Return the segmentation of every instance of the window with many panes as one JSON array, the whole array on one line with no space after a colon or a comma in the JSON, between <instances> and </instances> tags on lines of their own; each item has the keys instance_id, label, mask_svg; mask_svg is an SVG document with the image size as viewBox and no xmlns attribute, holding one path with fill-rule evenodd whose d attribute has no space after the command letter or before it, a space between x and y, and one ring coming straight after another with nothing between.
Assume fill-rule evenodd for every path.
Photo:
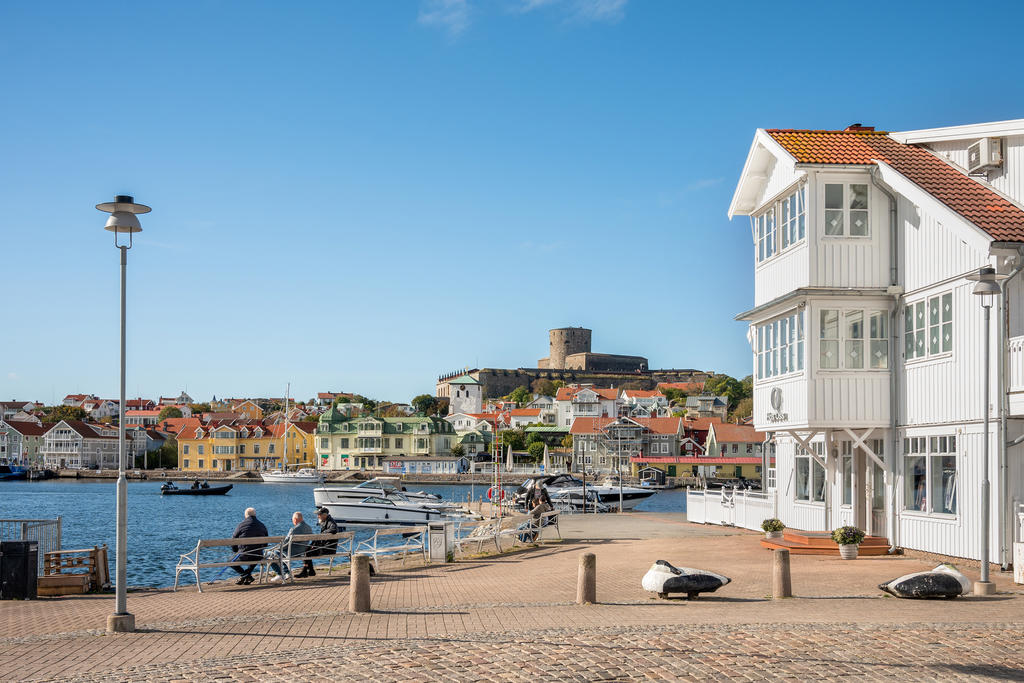
<instances>
[{"instance_id":1,"label":"window with many panes","mask_svg":"<svg viewBox=\"0 0 1024 683\"><path fill-rule=\"evenodd\" d=\"M907 360L923 358L952 352L953 334L953 314L952 293L945 293L906 305L904 313L904 330L905 354Z\"/></svg>"},{"instance_id":2,"label":"window with many panes","mask_svg":"<svg viewBox=\"0 0 1024 683\"><path fill-rule=\"evenodd\" d=\"M905 438L903 451L904 469L904 505L906 510L937 514L946 514L953 515L957 513L957 475L956 436L946 436L916 437Z\"/></svg>"},{"instance_id":3,"label":"window with many panes","mask_svg":"<svg viewBox=\"0 0 1024 683\"><path fill-rule=\"evenodd\" d=\"M803 240L806 232L806 186L800 186L781 199L772 203L760 214L752 217L756 237L757 261L759 263L768 259Z\"/></svg>"},{"instance_id":4,"label":"window with many panes","mask_svg":"<svg viewBox=\"0 0 1024 683\"><path fill-rule=\"evenodd\" d=\"M796 484L794 492L795 500L809 502L824 502L825 486L825 468L802 447L796 446L795 473ZM813 443L812 447L819 458L823 461L824 445L820 443Z\"/></svg>"},{"instance_id":5,"label":"window with many panes","mask_svg":"<svg viewBox=\"0 0 1024 683\"><path fill-rule=\"evenodd\" d=\"M819 313L819 369L831 370L887 369L889 352L888 327L888 315L886 311L822 309Z\"/></svg>"},{"instance_id":6,"label":"window with many panes","mask_svg":"<svg viewBox=\"0 0 1024 683\"><path fill-rule=\"evenodd\" d=\"M761 379L782 375L803 370L804 332L804 320L802 311L757 327L757 378Z\"/></svg>"},{"instance_id":7,"label":"window with many panes","mask_svg":"<svg viewBox=\"0 0 1024 683\"><path fill-rule=\"evenodd\" d=\"M865 237L870 235L869 222L869 214L868 185L856 183L826 183L824 187L824 235L831 236Z\"/></svg>"}]
</instances>

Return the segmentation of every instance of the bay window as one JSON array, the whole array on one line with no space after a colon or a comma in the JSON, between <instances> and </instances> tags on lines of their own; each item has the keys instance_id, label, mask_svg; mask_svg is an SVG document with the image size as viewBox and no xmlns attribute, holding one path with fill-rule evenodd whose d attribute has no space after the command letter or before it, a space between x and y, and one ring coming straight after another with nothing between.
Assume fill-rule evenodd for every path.
<instances>
[{"instance_id":1,"label":"bay window","mask_svg":"<svg viewBox=\"0 0 1024 683\"><path fill-rule=\"evenodd\" d=\"M825 183L824 188L824 223L826 236L839 236L862 237L869 236L869 214L868 185L856 183Z\"/></svg>"},{"instance_id":2,"label":"bay window","mask_svg":"<svg viewBox=\"0 0 1024 683\"><path fill-rule=\"evenodd\" d=\"M957 511L957 475L956 436L916 437L904 438L904 468L904 505L906 510L937 514L955 515Z\"/></svg>"},{"instance_id":3,"label":"bay window","mask_svg":"<svg viewBox=\"0 0 1024 683\"><path fill-rule=\"evenodd\" d=\"M757 250L757 263L762 262L800 242L805 238L806 228L806 186L801 185L781 199L768 205L760 215L752 216Z\"/></svg>"},{"instance_id":4,"label":"bay window","mask_svg":"<svg viewBox=\"0 0 1024 683\"><path fill-rule=\"evenodd\" d=\"M887 369L889 352L887 311L822 309L819 313L819 368L825 370L838 370Z\"/></svg>"},{"instance_id":5,"label":"bay window","mask_svg":"<svg viewBox=\"0 0 1024 683\"><path fill-rule=\"evenodd\" d=\"M802 371L804 366L803 354L804 348L804 320L802 311L757 327L757 378L762 379Z\"/></svg>"}]
</instances>

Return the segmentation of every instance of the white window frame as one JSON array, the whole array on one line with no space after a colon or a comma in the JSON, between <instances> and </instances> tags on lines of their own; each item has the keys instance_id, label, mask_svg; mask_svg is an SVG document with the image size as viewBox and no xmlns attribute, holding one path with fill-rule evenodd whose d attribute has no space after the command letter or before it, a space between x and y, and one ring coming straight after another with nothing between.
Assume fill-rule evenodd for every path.
<instances>
[{"instance_id":1,"label":"white window frame","mask_svg":"<svg viewBox=\"0 0 1024 683\"><path fill-rule=\"evenodd\" d=\"M902 509L906 514L952 519L958 518L960 505L958 488L961 470L959 454L957 447L957 436L950 434L904 437L903 442L901 471L903 478ZM953 457L954 468L953 493L953 512L943 510L936 511L934 505L934 478L941 459ZM908 458L924 458L924 489L907 474ZM920 496L922 508L908 504L912 489L915 496Z\"/></svg>"},{"instance_id":2,"label":"white window frame","mask_svg":"<svg viewBox=\"0 0 1024 683\"><path fill-rule=\"evenodd\" d=\"M831 180L824 179L821 183L820 201L823 239L840 239L871 240L871 187L869 181ZM828 188L830 186L838 185L842 187L841 208L830 208L826 206ZM853 235L850 231L852 223L851 219L855 211L858 216L862 213L867 223L864 234ZM865 187L865 207L852 207L852 192L850 187L854 185ZM830 234L828 230L828 219L831 212L841 212L842 224L842 232Z\"/></svg>"},{"instance_id":3,"label":"white window frame","mask_svg":"<svg viewBox=\"0 0 1024 683\"><path fill-rule=\"evenodd\" d=\"M803 310L757 326L757 348L755 352L756 378L762 380L804 372L804 356L806 329Z\"/></svg>"},{"instance_id":4,"label":"white window frame","mask_svg":"<svg viewBox=\"0 0 1024 683\"><path fill-rule=\"evenodd\" d=\"M955 310L953 299L953 292L949 290L911 301L905 305L903 317L904 357L907 362L920 362L924 360L949 357L953 355Z\"/></svg>"},{"instance_id":5,"label":"white window frame","mask_svg":"<svg viewBox=\"0 0 1024 683\"><path fill-rule=\"evenodd\" d=\"M793 501L799 504L814 505L824 505L825 489L827 485L825 468L803 448L797 445L794 460L794 474ZM798 483L796 479L799 475L799 463L805 461L808 467L807 498L800 497ZM819 459L824 460L824 444L820 442L811 443L812 448ZM821 489L816 489L815 484L820 474ZM819 498L818 490L822 491Z\"/></svg>"},{"instance_id":6,"label":"white window frame","mask_svg":"<svg viewBox=\"0 0 1024 683\"><path fill-rule=\"evenodd\" d=\"M891 352L888 331L888 311L883 309L822 307L816 310L816 318L818 333L817 370L823 372L887 372L891 365ZM823 363L825 343L834 344L837 356L835 367L825 367ZM824 316L828 313L835 313L837 317L836 331L835 336L825 336ZM877 362L875 351L884 348L885 367L871 367ZM851 355L854 351L860 359L860 365L855 361L851 361ZM854 317L860 315L860 323L854 323ZM859 333L853 325L859 325Z\"/></svg>"},{"instance_id":7,"label":"white window frame","mask_svg":"<svg viewBox=\"0 0 1024 683\"><path fill-rule=\"evenodd\" d=\"M754 234L755 264L760 265L787 251L792 247L803 242L806 237L807 193L806 182L802 181L795 186L792 186L771 202L762 207L761 212L750 215ZM789 209L794 203L797 208L795 212Z\"/></svg>"}]
</instances>

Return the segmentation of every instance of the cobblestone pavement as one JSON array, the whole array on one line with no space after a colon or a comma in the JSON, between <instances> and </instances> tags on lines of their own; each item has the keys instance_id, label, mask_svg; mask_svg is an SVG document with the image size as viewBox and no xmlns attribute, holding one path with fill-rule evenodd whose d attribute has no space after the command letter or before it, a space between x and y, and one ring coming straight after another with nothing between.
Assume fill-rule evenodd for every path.
<instances>
[{"instance_id":1,"label":"cobblestone pavement","mask_svg":"<svg viewBox=\"0 0 1024 683\"><path fill-rule=\"evenodd\" d=\"M767 600L770 558L751 533L708 534L706 528L672 523L671 532L640 540L650 530L622 527L614 540L586 538L510 554L444 565L386 571L372 580L373 614L348 614L348 580L345 576L319 577L293 585L240 587L221 582L202 594L193 590L131 593L128 600L140 630L131 634L106 635L100 630L114 603L110 595L0 603L0 680L513 680L758 679L775 676L808 679L849 677L915 680L977 679L1024 680L1024 592L997 574L998 596L947 601L902 601L880 595L878 582L929 566L919 559L892 557L845 562L834 558L793 557L794 600ZM656 558L725 571L734 583L696 601L658 600L639 589L639 578ZM576 562L584 550L598 556L598 605L575 605Z\"/></svg>"},{"instance_id":2,"label":"cobblestone pavement","mask_svg":"<svg viewBox=\"0 0 1024 683\"><path fill-rule=\"evenodd\" d=\"M859 679L942 680L987 678L1001 680L1024 679L1019 625L964 626L831 624L810 626L663 626L547 629L531 631L486 632L434 638L356 640L325 647L282 650L174 664L129 667L72 679L81 681L128 680L245 680L249 681L340 680L406 681L411 680L532 680L753 679L791 677L807 680L855 677Z\"/></svg>"}]
</instances>

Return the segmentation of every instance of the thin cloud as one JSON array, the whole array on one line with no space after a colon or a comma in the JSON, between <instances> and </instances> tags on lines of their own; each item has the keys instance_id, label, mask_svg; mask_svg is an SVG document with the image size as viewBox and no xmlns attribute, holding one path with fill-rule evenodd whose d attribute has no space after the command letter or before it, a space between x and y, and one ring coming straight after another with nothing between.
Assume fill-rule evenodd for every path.
<instances>
[{"instance_id":1,"label":"thin cloud","mask_svg":"<svg viewBox=\"0 0 1024 683\"><path fill-rule=\"evenodd\" d=\"M573 3L572 16L576 21L611 23L617 23L625 17L625 10L628 0L575 0Z\"/></svg>"},{"instance_id":2,"label":"thin cloud","mask_svg":"<svg viewBox=\"0 0 1024 683\"><path fill-rule=\"evenodd\" d=\"M456 37L465 31L471 23L470 10L468 0L424 0L420 7L417 21L422 25L433 28L439 28L445 31L451 37Z\"/></svg>"},{"instance_id":3,"label":"thin cloud","mask_svg":"<svg viewBox=\"0 0 1024 683\"><path fill-rule=\"evenodd\" d=\"M709 188L718 185L724 181L724 177L719 177L717 178L710 178L700 179L690 184L686 187L686 191L696 191Z\"/></svg>"}]
</instances>

